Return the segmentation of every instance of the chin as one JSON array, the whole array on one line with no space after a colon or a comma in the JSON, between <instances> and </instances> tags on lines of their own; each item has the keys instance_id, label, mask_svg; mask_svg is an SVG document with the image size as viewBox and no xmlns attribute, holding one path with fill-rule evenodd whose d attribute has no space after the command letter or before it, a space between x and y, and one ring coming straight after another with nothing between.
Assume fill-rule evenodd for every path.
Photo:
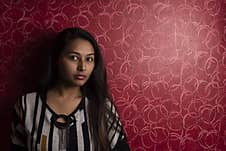
<instances>
[{"instance_id":1,"label":"chin","mask_svg":"<svg viewBox=\"0 0 226 151\"><path fill-rule=\"evenodd\" d=\"M81 87L82 86L87 82L85 81L78 81L80 82L77 81L73 83L75 84L73 85Z\"/></svg>"}]
</instances>

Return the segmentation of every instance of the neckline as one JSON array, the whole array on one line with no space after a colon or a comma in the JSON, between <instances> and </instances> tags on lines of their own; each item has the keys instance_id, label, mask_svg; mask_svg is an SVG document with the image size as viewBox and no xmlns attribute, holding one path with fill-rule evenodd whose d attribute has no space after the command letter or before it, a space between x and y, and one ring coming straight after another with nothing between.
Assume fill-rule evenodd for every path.
<instances>
[{"instance_id":1,"label":"neckline","mask_svg":"<svg viewBox=\"0 0 226 151\"><path fill-rule=\"evenodd\" d=\"M74 115L80 108L81 110L84 105L85 96L82 95L82 96L81 100L76 108L69 114L68 115L64 114L59 114L54 111L47 103L47 99L46 101L47 97L47 94L48 90L43 90L45 91L41 92L40 93L41 100L49 111L54 115L64 115L68 117L72 116L73 115Z\"/></svg>"}]
</instances>

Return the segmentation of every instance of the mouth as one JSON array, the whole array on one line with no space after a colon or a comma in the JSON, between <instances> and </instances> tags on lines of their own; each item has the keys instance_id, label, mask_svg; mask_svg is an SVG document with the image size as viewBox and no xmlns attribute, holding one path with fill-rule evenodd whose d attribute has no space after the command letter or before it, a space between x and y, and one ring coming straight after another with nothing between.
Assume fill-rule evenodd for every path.
<instances>
[{"instance_id":1,"label":"mouth","mask_svg":"<svg viewBox=\"0 0 226 151\"><path fill-rule=\"evenodd\" d=\"M75 75L74 78L78 80L83 80L87 77L84 75Z\"/></svg>"}]
</instances>

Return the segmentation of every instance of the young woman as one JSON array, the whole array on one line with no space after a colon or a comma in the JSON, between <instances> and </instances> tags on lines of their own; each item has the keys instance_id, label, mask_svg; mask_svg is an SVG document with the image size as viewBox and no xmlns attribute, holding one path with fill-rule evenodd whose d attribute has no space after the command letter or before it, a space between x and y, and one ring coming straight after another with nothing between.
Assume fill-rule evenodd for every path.
<instances>
[{"instance_id":1,"label":"young woman","mask_svg":"<svg viewBox=\"0 0 226 151\"><path fill-rule=\"evenodd\" d=\"M28 93L20 97L15 105L12 127L12 148L17 151L21 150L62 151L129 151L126 137L110 95L107 88L106 77L106 73L100 50L96 41L92 35L83 29L79 28L67 28L57 35L55 46L50 55L50 61L47 79L36 92Z\"/></svg>"}]
</instances>

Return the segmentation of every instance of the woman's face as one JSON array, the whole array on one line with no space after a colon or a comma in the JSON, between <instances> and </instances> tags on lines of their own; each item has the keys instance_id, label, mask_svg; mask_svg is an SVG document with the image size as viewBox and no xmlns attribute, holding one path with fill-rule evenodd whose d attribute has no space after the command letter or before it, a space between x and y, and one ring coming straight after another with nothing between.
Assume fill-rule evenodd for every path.
<instances>
[{"instance_id":1,"label":"woman's face","mask_svg":"<svg viewBox=\"0 0 226 151\"><path fill-rule=\"evenodd\" d=\"M78 38L73 40L72 40L62 53L58 61L58 80L59 82L63 82L64 85L71 86L82 86L86 83L90 76L94 68L95 63L94 60L94 49L92 45L89 41L82 39Z\"/></svg>"}]
</instances>

